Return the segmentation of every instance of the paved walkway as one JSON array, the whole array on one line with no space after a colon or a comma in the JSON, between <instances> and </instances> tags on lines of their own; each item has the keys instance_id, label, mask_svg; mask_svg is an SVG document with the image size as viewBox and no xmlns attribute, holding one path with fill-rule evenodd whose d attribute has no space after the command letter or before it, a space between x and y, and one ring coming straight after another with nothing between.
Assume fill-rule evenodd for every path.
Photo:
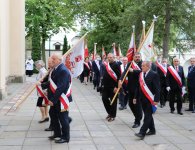
<instances>
[{"instance_id":1,"label":"paved walkway","mask_svg":"<svg viewBox=\"0 0 195 150\"><path fill-rule=\"evenodd\" d=\"M34 78L27 78L27 82L24 84L14 84L9 87L9 93L11 94L6 100L0 101L0 150L68 150L141 150L174 150L181 149L185 150L194 149L195 145L195 114L184 112L183 117L176 114L170 114L168 106L165 108L159 108L156 114L154 115L157 132L157 134L153 136L145 137L145 139L141 141L136 139L134 133L140 130L131 128L134 120L131 111L128 109L122 111L118 111L117 117L114 122L108 122L105 120L106 114L99 94L93 89L91 84L87 85L87 86L80 83L76 78L73 82L73 94L74 102L71 102L70 115L73 119L71 126L71 138L69 144L56 144L52 141L48 140L48 136L52 135L52 133L43 130L50 124L48 123L39 124L40 114L39 109L36 108L36 103L37 97L35 91L23 102L17 102L23 98L22 97L29 92L33 84ZM187 104L183 105L186 109ZM21 105L15 105L16 103Z\"/></svg>"}]
</instances>

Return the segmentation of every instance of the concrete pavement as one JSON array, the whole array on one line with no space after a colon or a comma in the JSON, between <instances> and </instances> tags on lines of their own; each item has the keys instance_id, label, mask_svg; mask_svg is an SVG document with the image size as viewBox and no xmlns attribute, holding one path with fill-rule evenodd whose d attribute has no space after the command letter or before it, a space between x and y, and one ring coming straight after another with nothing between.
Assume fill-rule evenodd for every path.
<instances>
[{"instance_id":1,"label":"concrete pavement","mask_svg":"<svg viewBox=\"0 0 195 150\"><path fill-rule=\"evenodd\" d=\"M175 114L170 114L168 105L164 108L158 108L157 113L154 115L157 135L145 137L145 140L140 141L133 135L140 130L131 128L134 120L133 116L129 108L121 111L118 110L116 119L112 122L108 122L105 120L106 114L100 95L93 89L91 84L85 85L81 84L77 79L73 80L73 98L74 102L71 103L70 110L70 115L73 119L73 120L70 126L71 130L71 138L69 144L57 144L52 141L48 140L48 136L52 135L52 132L47 132L43 130L48 127L49 123L45 123L39 124L40 114L39 109L36 108L36 104L37 96L35 91L23 102L20 101L24 95L28 93L32 87L35 77L29 78L28 76L26 84L14 84L9 87L10 96L7 99L0 102L0 150L41 150L126 150L176 150L180 149L185 150L193 149L195 146L195 115L190 112L184 112L183 116ZM187 108L188 104L184 104L184 108ZM17 103L21 105L14 105Z\"/></svg>"}]
</instances>

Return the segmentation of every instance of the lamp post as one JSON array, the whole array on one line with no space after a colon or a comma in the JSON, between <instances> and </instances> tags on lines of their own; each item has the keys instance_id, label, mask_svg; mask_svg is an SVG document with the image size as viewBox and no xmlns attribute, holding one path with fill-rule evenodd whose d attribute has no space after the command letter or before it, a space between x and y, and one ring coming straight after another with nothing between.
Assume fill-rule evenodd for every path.
<instances>
[{"instance_id":1,"label":"lamp post","mask_svg":"<svg viewBox=\"0 0 195 150\"><path fill-rule=\"evenodd\" d=\"M51 36L49 38L49 58L50 56L50 48Z\"/></svg>"}]
</instances>

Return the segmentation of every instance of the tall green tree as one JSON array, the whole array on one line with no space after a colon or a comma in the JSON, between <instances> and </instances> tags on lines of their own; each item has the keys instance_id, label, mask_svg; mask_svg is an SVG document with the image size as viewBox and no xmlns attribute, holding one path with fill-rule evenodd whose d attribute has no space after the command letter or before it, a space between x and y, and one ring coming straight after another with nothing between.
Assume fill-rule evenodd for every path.
<instances>
[{"instance_id":1,"label":"tall green tree","mask_svg":"<svg viewBox=\"0 0 195 150\"><path fill-rule=\"evenodd\" d=\"M89 46L89 49L93 49L93 43L96 42L101 46L103 44L108 51L110 51L112 42L120 43L123 53L126 53L130 39L131 34L132 30L132 25L136 26L135 34L136 32L136 42L138 45L141 34L142 26L141 20L146 20L146 30L148 29L153 19L153 15L159 16L158 20L155 24L154 43L157 48L162 52L164 57L168 57L168 53L173 47L177 47L181 52L187 49L185 44L195 41L195 18L195 9L193 0L128 0L110 0L106 1L102 0L76 0L75 5L77 10L80 18L90 25L85 27L92 32L89 33L90 38L88 46Z\"/></svg>"},{"instance_id":2,"label":"tall green tree","mask_svg":"<svg viewBox=\"0 0 195 150\"><path fill-rule=\"evenodd\" d=\"M65 54L67 52L68 48L68 42L65 34L64 41L63 50L63 54Z\"/></svg>"},{"instance_id":3,"label":"tall green tree","mask_svg":"<svg viewBox=\"0 0 195 150\"><path fill-rule=\"evenodd\" d=\"M41 48L42 58L45 62L45 42L48 38L54 34L58 33L60 31L60 27L64 29L65 30L73 27L73 22L74 18L72 13L73 11L69 5L72 5L69 0L26 0L26 31L28 35L32 35L35 30L40 33L41 39L40 44L41 42ZM35 19L37 24L35 25ZM36 25L37 26L39 27L37 29Z\"/></svg>"}]
</instances>

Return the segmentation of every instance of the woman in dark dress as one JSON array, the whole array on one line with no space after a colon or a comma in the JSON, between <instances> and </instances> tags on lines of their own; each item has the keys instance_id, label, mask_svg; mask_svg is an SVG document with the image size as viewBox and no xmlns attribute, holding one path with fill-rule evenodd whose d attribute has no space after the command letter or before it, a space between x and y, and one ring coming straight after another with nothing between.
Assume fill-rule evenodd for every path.
<instances>
[{"instance_id":1,"label":"woman in dark dress","mask_svg":"<svg viewBox=\"0 0 195 150\"><path fill-rule=\"evenodd\" d=\"M84 84L87 85L88 79L90 72L89 59L87 56L84 61L84 69L82 75L83 73L84 80Z\"/></svg>"}]
</instances>

